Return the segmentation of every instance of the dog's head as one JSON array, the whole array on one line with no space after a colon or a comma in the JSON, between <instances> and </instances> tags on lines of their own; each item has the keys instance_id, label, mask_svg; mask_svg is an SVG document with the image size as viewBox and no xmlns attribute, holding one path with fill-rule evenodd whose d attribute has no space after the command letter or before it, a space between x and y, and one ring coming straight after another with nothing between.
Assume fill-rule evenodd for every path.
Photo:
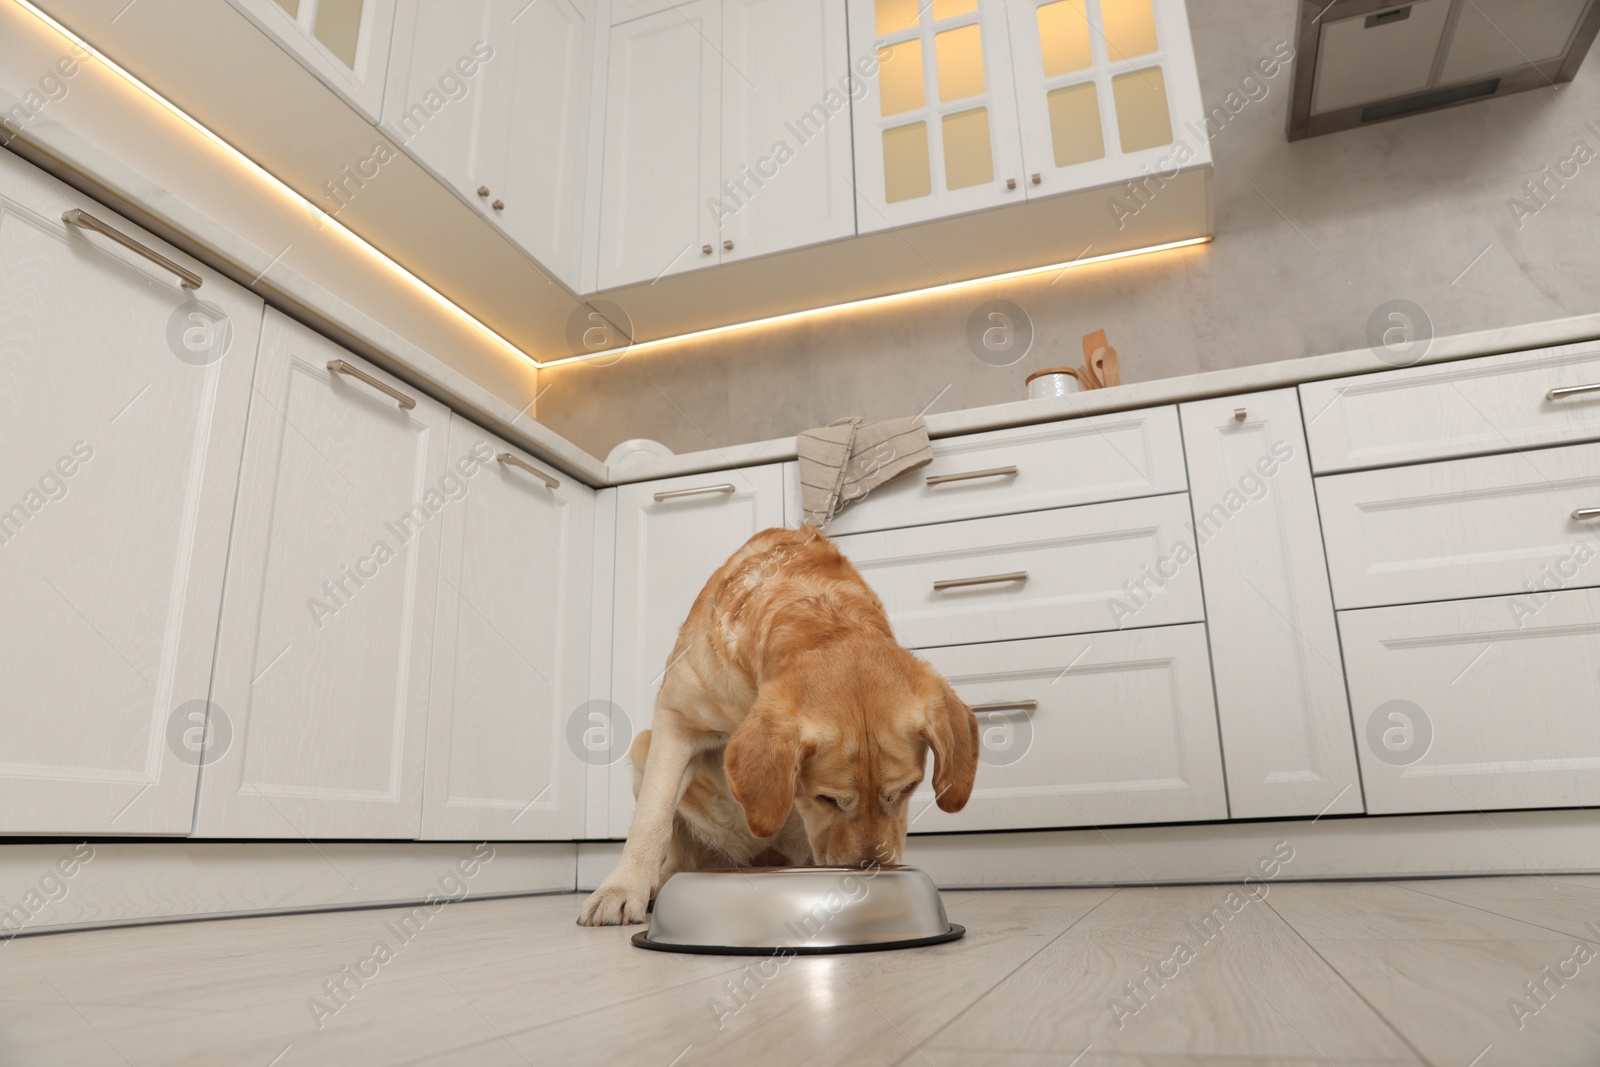
<instances>
[{"instance_id":1,"label":"dog's head","mask_svg":"<svg viewBox=\"0 0 1600 1067\"><path fill-rule=\"evenodd\" d=\"M848 867L899 863L907 830L910 798L923 779L929 749L934 755L933 786L940 809L958 812L969 799L976 771L979 744L977 719L937 672L910 653L889 643L870 647L822 649L762 688L750 713L730 737L723 762L730 788L744 809L751 833L764 838L778 833L795 807L802 816L816 863Z\"/></svg>"}]
</instances>

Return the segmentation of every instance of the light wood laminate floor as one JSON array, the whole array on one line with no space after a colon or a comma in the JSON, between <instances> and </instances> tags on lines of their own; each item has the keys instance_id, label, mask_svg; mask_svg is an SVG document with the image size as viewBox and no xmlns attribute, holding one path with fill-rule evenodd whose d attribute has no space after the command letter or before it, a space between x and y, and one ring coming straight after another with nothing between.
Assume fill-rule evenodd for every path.
<instances>
[{"instance_id":1,"label":"light wood laminate floor","mask_svg":"<svg viewBox=\"0 0 1600 1067\"><path fill-rule=\"evenodd\" d=\"M187 1064L292 1067L314 1064L634 1064L648 1067L815 1064L1129 1067L1433 1065L1440 1067L1600 1065L1600 876L1533 877L1337 883L1273 883L1262 900L1228 899L1237 886L1203 886L946 892L947 910L969 929L963 941L919 950L767 962L736 1001L729 986L762 959L656 954L627 944L635 929L584 929L573 925L582 894L466 902L444 907L407 940L396 933L405 908L253 918L35 936L0 944L0 1063L7 1065ZM369 976L339 999L324 991L349 966Z\"/></svg>"}]
</instances>

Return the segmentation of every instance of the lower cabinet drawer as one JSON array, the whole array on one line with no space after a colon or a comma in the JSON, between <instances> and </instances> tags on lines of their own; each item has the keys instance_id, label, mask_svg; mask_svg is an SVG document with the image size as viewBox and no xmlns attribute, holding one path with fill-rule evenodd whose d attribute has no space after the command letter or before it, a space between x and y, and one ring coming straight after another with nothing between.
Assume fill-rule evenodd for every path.
<instances>
[{"instance_id":1,"label":"lower cabinet drawer","mask_svg":"<svg viewBox=\"0 0 1600 1067\"><path fill-rule=\"evenodd\" d=\"M1600 805L1600 590L1580 590L1538 596L1506 597L1341 612L1340 624L1368 813L1390 813Z\"/></svg>"},{"instance_id":2,"label":"lower cabinet drawer","mask_svg":"<svg viewBox=\"0 0 1600 1067\"><path fill-rule=\"evenodd\" d=\"M1325 477L1316 480L1335 604L1347 608L1465 598L1600 585L1600 444L1589 444ZM1591 509L1596 517L1578 517Z\"/></svg>"},{"instance_id":3,"label":"lower cabinet drawer","mask_svg":"<svg viewBox=\"0 0 1600 1067\"><path fill-rule=\"evenodd\" d=\"M899 639L912 648L1069 634L1198 621L1204 616L1191 536L1188 494L1172 495L839 537L834 539L884 602Z\"/></svg>"},{"instance_id":4,"label":"lower cabinet drawer","mask_svg":"<svg viewBox=\"0 0 1600 1067\"><path fill-rule=\"evenodd\" d=\"M979 716L981 749L975 788L965 809L955 814L940 811L926 782L912 800L912 832L989 830L1227 819L1228 814L1204 625L1195 625L935 649L924 654Z\"/></svg>"}]
</instances>

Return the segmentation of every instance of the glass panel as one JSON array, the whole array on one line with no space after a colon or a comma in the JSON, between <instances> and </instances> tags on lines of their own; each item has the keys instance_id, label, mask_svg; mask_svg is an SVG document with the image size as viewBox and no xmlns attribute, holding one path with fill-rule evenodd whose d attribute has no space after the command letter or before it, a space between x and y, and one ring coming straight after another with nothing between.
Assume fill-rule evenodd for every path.
<instances>
[{"instance_id":1,"label":"glass panel","mask_svg":"<svg viewBox=\"0 0 1600 1067\"><path fill-rule=\"evenodd\" d=\"M1057 89L1048 93L1047 102L1055 166L1064 167L1101 158L1105 155L1096 84L1089 82Z\"/></svg>"},{"instance_id":2,"label":"glass panel","mask_svg":"<svg viewBox=\"0 0 1600 1067\"><path fill-rule=\"evenodd\" d=\"M1155 52L1158 46L1152 0L1100 0L1109 60L1114 63L1123 59Z\"/></svg>"},{"instance_id":3,"label":"glass panel","mask_svg":"<svg viewBox=\"0 0 1600 1067\"><path fill-rule=\"evenodd\" d=\"M982 94L985 88L981 30L977 23L936 34L935 42L940 100L946 102Z\"/></svg>"},{"instance_id":4,"label":"glass panel","mask_svg":"<svg viewBox=\"0 0 1600 1067\"><path fill-rule=\"evenodd\" d=\"M881 37L917 26L919 13L917 0L875 0L876 34Z\"/></svg>"},{"instance_id":5,"label":"glass panel","mask_svg":"<svg viewBox=\"0 0 1600 1067\"><path fill-rule=\"evenodd\" d=\"M890 203L927 196L931 193L931 184L927 128L925 123L919 122L885 130L883 134L883 149L886 203Z\"/></svg>"},{"instance_id":6,"label":"glass panel","mask_svg":"<svg viewBox=\"0 0 1600 1067\"><path fill-rule=\"evenodd\" d=\"M1086 13L1081 5L1082 0L1060 0L1038 7L1037 16L1044 73L1049 78L1088 68L1092 62L1089 26Z\"/></svg>"},{"instance_id":7,"label":"glass panel","mask_svg":"<svg viewBox=\"0 0 1600 1067\"><path fill-rule=\"evenodd\" d=\"M355 68L363 0L320 0L316 12L314 36L348 67Z\"/></svg>"},{"instance_id":8,"label":"glass panel","mask_svg":"<svg viewBox=\"0 0 1600 1067\"><path fill-rule=\"evenodd\" d=\"M945 116L942 121L946 188L952 190L988 183L994 178L988 114L986 109L981 108Z\"/></svg>"},{"instance_id":9,"label":"glass panel","mask_svg":"<svg viewBox=\"0 0 1600 1067\"><path fill-rule=\"evenodd\" d=\"M933 0L932 11L934 20L941 20L976 11L978 7L977 0Z\"/></svg>"},{"instance_id":10,"label":"glass panel","mask_svg":"<svg viewBox=\"0 0 1600 1067\"><path fill-rule=\"evenodd\" d=\"M299 11L299 0L274 0L278 5L292 17L297 18Z\"/></svg>"},{"instance_id":11,"label":"glass panel","mask_svg":"<svg viewBox=\"0 0 1600 1067\"><path fill-rule=\"evenodd\" d=\"M880 111L884 117L925 107L924 75L920 40L913 40L879 50Z\"/></svg>"},{"instance_id":12,"label":"glass panel","mask_svg":"<svg viewBox=\"0 0 1600 1067\"><path fill-rule=\"evenodd\" d=\"M1167 145L1173 141L1163 75L1161 67L1152 67L1113 77L1112 85L1121 149L1125 153Z\"/></svg>"}]
</instances>

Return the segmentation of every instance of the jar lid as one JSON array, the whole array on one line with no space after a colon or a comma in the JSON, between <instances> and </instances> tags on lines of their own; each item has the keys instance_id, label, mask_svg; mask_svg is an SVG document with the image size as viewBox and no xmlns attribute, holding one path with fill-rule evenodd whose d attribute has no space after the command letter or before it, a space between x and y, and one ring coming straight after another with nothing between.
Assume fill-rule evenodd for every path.
<instances>
[{"instance_id":1,"label":"jar lid","mask_svg":"<svg viewBox=\"0 0 1600 1067\"><path fill-rule=\"evenodd\" d=\"M1058 374L1063 374L1070 375L1076 378L1078 373L1075 368L1047 368L1036 371L1026 377L1025 384L1030 384L1033 380L1042 376Z\"/></svg>"}]
</instances>

